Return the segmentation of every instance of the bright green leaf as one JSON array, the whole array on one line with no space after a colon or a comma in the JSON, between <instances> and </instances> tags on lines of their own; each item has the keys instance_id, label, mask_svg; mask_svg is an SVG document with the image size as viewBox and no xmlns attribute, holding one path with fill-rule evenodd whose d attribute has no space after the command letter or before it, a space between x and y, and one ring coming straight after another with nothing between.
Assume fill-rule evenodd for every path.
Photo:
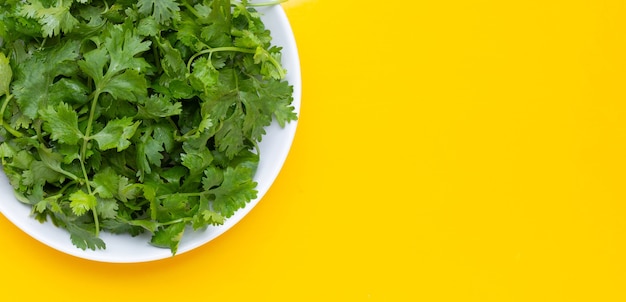
<instances>
[{"instance_id":1,"label":"bright green leaf","mask_svg":"<svg viewBox=\"0 0 626 302\"><path fill-rule=\"evenodd\" d=\"M147 83L145 78L135 70L126 70L124 73L114 76L101 88L103 92L108 92L116 99L120 99L132 101L137 101L137 98L147 95Z\"/></svg>"},{"instance_id":2,"label":"bright green leaf","mask_svg":"<svg viewBox=\"0 0 626 302\"><path fill-rule=\"evenodd\" d=\"M210 165L213 159L212 153L210 151L205 145L201 147L196 149L191 147L186 143L183 147L185 151L181 156L182 164L190 170L190 174L196 174L201 173L204 169Z\"/></svg>"},{"instance_id":3,"label":"bright green leaf","mask_svg":"<svg viewBox=\"0 0 626 302\"><path fill-rule=\"evenodd\" d=\"M138 106L139 109L137 114L137 118L153 119L158 120L161 118L180 115L182 111L182 104L179 102L173 102L168 98L162 95L153 95L146 99L144 104Z\"/></svg>"},{"instance_id":4,"label":"bright green leaf","mask_svg":"<svg viewBox=\"0 0 626 302\"><path fill-rule=\"evenodd\" d=\"M180 9L177 2L174 0L139 0L137 4L140 14L153 16L156 21L161 24L168 24L172 19L176 19L177 14Z\"/></svg>"},{"instance_id":5,"label":"bright green leaf","mask_svg":"<svg viewBox=\"0 0 626 302\"><path fill-rule=\"evenodd\" d=\"M70 203L70 207L75 215L80 216L84 215L87 211L95 209L97 204L97 200L95 196L88 194L81 190L78 190L69 196Z\"/></svg>"},{"instance_id":6,"label":"bright green leaf","mask_svg":"<svg viewBox=\"0 0 626 302\"><path fill-rule=\"evenodd\" d=\"M22 15L31 18L36 18L42 26L42 33L46 36L50 37L59 35L62 30L65 33L69 33L77 26L79 22L70 12L70 8L71 2L66 0L65 5L46 7L38 0L31 0L29 4L23 6L21 11ZM57 3L63 3L61 0Z\"/></svg>"},{"instance_id":7,"label":"bright green leaf","mask_svg":"<svg viewBox=\"0 0 626 302\"><path fill-rule=\"evenodd\" d=\"M103 77L104 68L109 60L106 49L102 48L97 48L97 49L87 52L83 54L84 59L78 62L80 69L92 78L96 83L100 83L102 81Z\"/></svg>"},{"instance_id":8,"label":"bright green leaf","mask_svg":"<svg viewBox=\"0 0 626 302\"><path fill-rule=\"evenodd\" d=\"M203 190L207 191L214 188L218 186L222 183L224 179L224 175L222 171L218 168L214 166L212 166L204 170L204 176L202 180Z\"/></svg>"},{"instance_id":9,"label":"bright green leaf","mask_svg":"<svg viewBox=\"0 0 626 302\"><path fill-rule=\"evenodd\" d=\"M189 79L191 83L194 88L200 91L206 91L210 90L214 88L218 82L219 72L215 69L207 58L203 57L198 59L192 64L193 70Z\"/></svg>"},{"instance_id":10,"label":"bright green leaf","mask_svg":"<svg viewBox=\"0 0 626 302\"><path fill-rule=\"evenodd\" d=\"M120 119L116 119L108 122L102 130L92 136L91 138L97 141L100 150L106 150L116 148L118 152L119 152L129 147L131 143L130 140L141 123L140 121L134 122L132 118L128 117L125 117Z\"/></svg>"},{"instance_id":11,"label":"bright green leaf","mask_svg":"<svg viewBox=\"0 0 626 302\"><path fill-rule=\"evenodd\" d=\"M97 201L96 212L97 210L98 215L104 219L112 219L116 217L117 216L117 212L119 207L116 200L114 199L106 199L98 198Z\"/></svg>"},{"instance_id":12,"label":"bright green leaf","mask_svg":"<svg viewBox=\"0 0 626 302\"><path fill-rule=\"evenodd\" d=\"M94 193L97 193L100 197L105 198L113 198L119 189L118 187L120 183L120 177L111 167L107 167L97 172L93 177Z\"/></svg>"},{"instance_id":13,"label":"bright green leaf","mask_svg":"<svg viewBox=\"0 0 626 302\"><path fill-rule=\"evenodd\" d=\"M160 33L159 26L157 22L154 17L150 16L147 17L140 20L137 26L137 33L140 35L147 36L151 36L155 37L156 36Z\"/></svg>"},{"instance_id":14,"label":"bright green leaf","mask_svg":"<svg viewBox=\"0 0 626 302\"><path fill-rule=\"evenodd\" d=\"M110 64L106 74L112 76L124 70L129 69L142 73L149 70L150 66L143 57L136 57L140 54L150 49L151 43L150 41L144 41L143 37L133 34L134 27L117 25L110 27L108 31L109 35L105 40L104 45L110 56Z\"/></svg>"},{"instance_id":15,"label":"bright green leaf","mask_svg":"<svg viewBox=\"0 0 626 302\"><path fill-rule=\"evenodd\" d=\"M83 138L83 134L78 127L78 117L76 112L66 103L60 103L56 108L49 106L45 109L40 111L39 113L44 122L44 129L49 132L52 139L62 143L75 144Z\"/></svg>"}]
</instances>

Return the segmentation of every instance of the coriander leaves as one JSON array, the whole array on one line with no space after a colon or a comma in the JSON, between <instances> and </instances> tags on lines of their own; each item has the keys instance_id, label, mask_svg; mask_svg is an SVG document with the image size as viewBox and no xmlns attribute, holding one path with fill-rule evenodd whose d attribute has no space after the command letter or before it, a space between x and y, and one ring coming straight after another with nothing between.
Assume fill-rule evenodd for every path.
<instances>
[{"instance_id":1,"label":"coriander leaves","mask_svg":"<svg viewBox=\"0 0 626 302\"><path fill-rule=\"evenodd\" d=\"M0 159L18 200L32 206L33 217L41 221L48 220L68 230L70 241L80 249L104 249L107 245L98 237L101 231L134 235L149 231L152 235L151 244L170 249L174 255L187 228L196 230L222 223L258 195L253 177L260 158L256 148L273 119L282 126L297 119L292 102L293 87L284 80L286 72L280 64L281 49L271 44L271 36L253 6L277 4L281 1L252 4L247 1L211 0L118 1L111 5L103 0L32 0L28 1L5 1L0 7Z\"/></svg>"}]
</instances>

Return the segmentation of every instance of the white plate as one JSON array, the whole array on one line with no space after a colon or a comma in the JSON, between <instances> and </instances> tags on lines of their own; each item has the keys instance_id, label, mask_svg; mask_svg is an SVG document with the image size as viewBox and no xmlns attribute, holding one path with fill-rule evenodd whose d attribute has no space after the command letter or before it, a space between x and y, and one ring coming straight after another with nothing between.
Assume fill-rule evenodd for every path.
<instances>
[{"instance_id":1,"label":"white plate","mask_svg":"<svg viewBox=\"0 0 626 302\"><path fill-rule=\"evenodd\" d=\"M136 237L132 237L128 235L115 235L104 232L100 235L107 245L106 249L94 251L89 250L83 251L72 244L68 233L63 229L53 226L50 222L40 223L30 216L31 207L18 202L13 194L13 190L4 173L0 171L0 212L9 220L22 230L37 240L59 251L78 257L96 261L118 263L147 262L172 257L170 250L149 245L151 234L146 234ZM207 243L231 228L250 212L268 190L279 173L289 152L296 130L297 122L291 122L283 128L274 123L266 129L267 133L260 144L261 157L255 180L258 184L257 188L258 192L257 198L253 200L244 208L238 211L221 226L211 227L204 231L186 231L179 245L177 256ZM257 8L267 28L272 31L273 45L283 46L282 55L283 66L287 71L287 81L294 86L293 104L298 114L300 109L301 91L300 65L297 48L291 27L284 11L280 6Z\"/></svg>"}]
</instances>

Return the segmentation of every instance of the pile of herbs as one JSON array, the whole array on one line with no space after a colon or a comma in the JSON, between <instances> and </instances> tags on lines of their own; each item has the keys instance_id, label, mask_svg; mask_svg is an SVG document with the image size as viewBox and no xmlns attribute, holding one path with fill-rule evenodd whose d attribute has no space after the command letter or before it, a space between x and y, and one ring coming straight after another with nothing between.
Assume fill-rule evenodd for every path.
<instances>
[{"instance_id":1,"label":"pile of herbs","mask_svg":"<svg viewBox=\"0 0 626 302\"><path fill-rule=\"evenodd\" d=\"M271 37L253 3L224 0L5 0L0 5L0 159L18 200L32 206L33 217L43 222L48 219L69 231L71 242L80 249L105 249L105 242L98 237L101 231L135 235L150 231L152 245L168 248L175 254L184 231L189 227L196 230L221 223L257 196L253 177L259 160L258 143L265 133L264 129L275 119L280 126L297 119L292 102L292 87L284 79L286 71L280 66L281 48L271 45ZM281 1L269 1L261 5L273 5Z\"/></svg>"}]
</instances>

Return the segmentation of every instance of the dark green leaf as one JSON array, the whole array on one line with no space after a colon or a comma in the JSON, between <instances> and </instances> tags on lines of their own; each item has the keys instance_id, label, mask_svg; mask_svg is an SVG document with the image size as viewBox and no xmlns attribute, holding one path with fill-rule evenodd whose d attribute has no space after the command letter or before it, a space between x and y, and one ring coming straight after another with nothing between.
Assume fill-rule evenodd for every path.
<instances>
[{"instance_id":1,"label":"dark green leaf","mask_svg":"<svg viewBox=\"0 0 626 302\"><path fill-rule=\"evenodd\" d=\"M216 197L212 204L215 211L226 217L232 216L236 210L243 208L248 202L256 197L256 184L252 179L252 171L248 168L239 166L235 168L229 167L224 171L224 179L222 183L219 187L210 190L211 193Z\"/></svg>"},{"instance_id":2,"label":"dark green leaf","mask_svg":"<svg viewBox=\"0 0 626 302\"><path fill-rule=\"evenodd\" d=\"M88 95L89 93L89 88L84 84L80 81L73 79L67 78L63 78L50 86L48 96L51 103L57 103L66 102L74 104L83 104L89 101Z\"/></svg>"},{"instance_id":3,"label":"dark green leaf","mask_svg":"<svg viewBox=\"0 0 626 302\"><path fill-rule=\"evenodd\" d=\"M137 114L137 118L148 119L153 119L158 120L161 118L172 116L178 116L182 111L182 104L179 102L174 102L172 103L170 99L162 95L153 95L144 101L146 102L142 105L138 106L139 109Z\"/></svg>"},{"instance_id":4,"label":"dark green leaf","mask_svg":"<svg viewBox=\"0 0 626 302\"><path fill-rule=\"evenodd\" d=\"M94 233L79 227L73 224L69 224L66 226L70 234L70 238L73 244L77 247L83 250L89 249L92 250L101 249L105 249L106 245L104 241L94 235Z\"/></svg>"}]
</instances>

